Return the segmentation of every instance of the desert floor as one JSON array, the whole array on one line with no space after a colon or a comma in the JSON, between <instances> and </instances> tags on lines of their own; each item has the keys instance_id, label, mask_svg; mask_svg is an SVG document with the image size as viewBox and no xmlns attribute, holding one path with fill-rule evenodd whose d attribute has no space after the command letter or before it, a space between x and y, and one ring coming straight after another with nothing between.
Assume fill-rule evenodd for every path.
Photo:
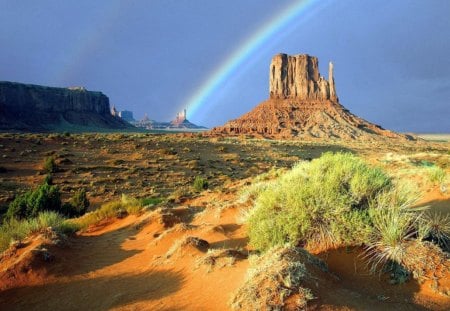
<instances>
[{"instance_id":1,"label":"desert floor","mask_svg":"<svg viewBox=\"0 0 450 311\"><path fill-rule=\"evenodd\" d=\"M65 199L77 188L86 187L93 211L105 202L119 199L122 194L138 198L159 198L161 202L136 215L108 219L68 239L60 245L47 246L53 258L48 261L32 260L31 252L42 242L40 237L29 238L13 255L3 257L0 262L0 310L229 310L231 296L244 282L249 265L248 257L253 251L249 245L242 214L251 207L240 199L240 191L257 176L274 168L289 168L299 161L310 161L326 151L347 151L358 154L369 163L383 167L390 175L411 180L422 190L422 196L417 204L445 214L450 212L450 189L427 180L422 163L436 163L450 174L450 142L365 142L359 143L278 141L246 138L203 137L199 134L79 134L75 135L47 134L0 134L0 207L5 209L14 196L36 186L43 181L42 164L46 157L53 156L60 169L53 176L54 183L60 187ZM413 280L401 285L390 285L385 274L370 274L358 247L314 252L328 264L330 273L316 278L310 285L315 298L307 309L328 310L448 310L450 306L450 280L437 282L431 276L420 284ZM198 193L191 185L196 175L208 179L208 189ZM208 241L207 249L192 242L193 237Z\"/></svg>"}]
</instances>

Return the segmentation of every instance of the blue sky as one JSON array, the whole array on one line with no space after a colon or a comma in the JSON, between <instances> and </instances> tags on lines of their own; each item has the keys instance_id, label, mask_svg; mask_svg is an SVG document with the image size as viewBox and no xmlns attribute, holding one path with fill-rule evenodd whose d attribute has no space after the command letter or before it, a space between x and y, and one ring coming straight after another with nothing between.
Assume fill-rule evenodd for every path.
<instances>
[{"instance_id":1,"label":"blue sky","mask_svg":"<svg viewBox=\"0 0 450 311\"><path fill-rule=\"evenodd\" d=\"M241 47L272 19L297 1L217 0L154 0L150 1L86 0L19 0L0 0L0 80L56 86L84 86L88 89L103 91L119 109L133 110L136 118L142 118L144 113L157 120L170 120L209 79L219 66ZM341 103L354 113L370 121L398 131L433 132L450 132L450 0L405 0L389 1L327 0L316 3L306 12L277 32L255 51L209 96L199 111L189 116L192 122L208 126L219 125L248 111L268 97L268 68L272 55L281 52L292 54L306 53L319 57L321 73L326 77L328 60L334 61L337 90Z\"/></svg>"}]
</instances>

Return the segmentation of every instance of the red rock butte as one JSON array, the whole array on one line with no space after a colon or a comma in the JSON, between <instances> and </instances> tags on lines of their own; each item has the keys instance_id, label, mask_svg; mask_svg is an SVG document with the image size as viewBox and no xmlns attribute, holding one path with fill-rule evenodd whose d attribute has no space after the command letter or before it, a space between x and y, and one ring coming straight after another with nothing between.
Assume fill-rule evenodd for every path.
<instances>
[{"instance_id":1,"label":"red rock butte","mask_svg":"<svg viewBox=\"0 0 450 311\"><path fill-rule=\"evenodd\" d=\"M384 137L403 139L412 139L412 137L396 133L382 128L354 115L339 103L334 79L333 64L329 62L329 73L328 80L319 74L318 58L304 54L297 55L277 54L271 60L269 75L269 99L261 103L251 111L236 119L229 121L224 126L212 128L211 133L216 134L235 135L248 134L272 138L292 138L313 139L317 138L338 139L376 139Z\"/></svg>"}]
</instances>

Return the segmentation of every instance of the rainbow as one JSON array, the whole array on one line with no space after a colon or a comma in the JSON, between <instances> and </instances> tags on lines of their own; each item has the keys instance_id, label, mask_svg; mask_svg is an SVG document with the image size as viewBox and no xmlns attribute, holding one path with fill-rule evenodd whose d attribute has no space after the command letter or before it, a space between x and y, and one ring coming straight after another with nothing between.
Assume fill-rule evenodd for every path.
<instances>
[{"instance_id":1,"label":"rainbow","mask_svg":"<svg viewBox=\"0 0 450 311\"><path fill-rule=\"evenodd\" d=\"M120 17L121 12L124 10L124 3L120 0L113 1L109 1L107 7L99 20L90 28L86 29L83 35L78 37L78 41L74 43L72 48L68 49L68 52L65 58L65 66L52 74L52 78L56 81L56 85L65 86L75 86L66 84L72 80L79 67L81 67L97 52L100 47L98 42L104 37L110 34L115 23Z\"/></svg>"},{"instance_id":2,"label":"rainbow","mask_svg":"<svg viewBox=\"0 0 450 311\"><path fill-rule=\"evenodd\" d=\"M243 63L256 52L260 51L275 35L289 26L296 26L300 21L304 21L307 17L312 15L315 10L319 6L319 2L324 3L323 1L315 0L300 0L289 6L266 23L240 46L218 67L210 74L206 80L194 93L189 99L185 107L188 107L188 116L194 116L198 119L200 108L207 104L212 95L232 76L233 76Z\"/></svg>"}]
</instances>

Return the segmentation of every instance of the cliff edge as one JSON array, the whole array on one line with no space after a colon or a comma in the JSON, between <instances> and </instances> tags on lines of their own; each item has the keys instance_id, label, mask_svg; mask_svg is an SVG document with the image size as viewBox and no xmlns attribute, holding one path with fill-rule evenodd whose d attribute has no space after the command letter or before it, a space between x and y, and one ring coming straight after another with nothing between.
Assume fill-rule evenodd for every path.
<instances>
[{"instance_id":1,"label":"cliff edge","mask_svg":"<svg viewBox=\"0 0 450 311\"><path fill-rule=\"evenodd\" d=\"M64 88L50 87L10 82L0 82L0 130L33 131L39 131L62 130L66 128L92 128L119 129L130 128L131 125L117 117L111 116L110 109L109 98L101 92L96 92L88 91L82 87Z\"/></svg>"}]
</instances>

